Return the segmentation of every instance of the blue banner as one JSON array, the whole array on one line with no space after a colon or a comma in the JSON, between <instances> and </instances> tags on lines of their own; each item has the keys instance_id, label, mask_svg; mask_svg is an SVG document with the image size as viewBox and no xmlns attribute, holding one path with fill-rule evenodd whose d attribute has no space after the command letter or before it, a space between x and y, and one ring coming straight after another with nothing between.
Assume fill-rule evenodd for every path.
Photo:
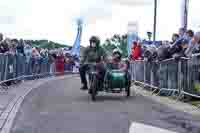
<instances>
[{"instance_id":1,"label":"blue banner","mask_svg":"<svg viewBox=\"0 0 200 133\"><path fill-rule=\"evenodd\" d=\"M150 45L154 44L156 46L160 46L162 43L162 41L154 41L156 42L151 41L147 41L143 40L142 43L144 45Z\"/></svg>"},{"instance_id":2,"label":"blue banner","mask_svg":"<svg viewBox=\"0 0 200 133\"><path fill-rule=\"evenodd\" d=\"M78 31L75 42L72 48L71 53L72 55L77 57L80 58L80 46L81 42L82 30L82 24L80 23L78 23Z\"/></svg>"}]
</instances>

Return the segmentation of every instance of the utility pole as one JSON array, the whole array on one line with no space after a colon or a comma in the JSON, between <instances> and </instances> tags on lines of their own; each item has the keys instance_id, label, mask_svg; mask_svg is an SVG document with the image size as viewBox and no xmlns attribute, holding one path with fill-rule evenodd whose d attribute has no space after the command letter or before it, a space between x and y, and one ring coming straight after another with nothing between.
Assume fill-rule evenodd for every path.
<instances>
[{"instance_id":1,"label":"utility pole","mask_svg":"<svg viewBox=\"0 0 200 133\"><path fill-rule=\"evenodd\" d=\"M155 45L156 38L156 34L157 20L157 0L154 0L154 21L153 34L153 41Z\"/></svg>"},{"instance_id":2,"label":"utility pole","mask_svg":"<svg viewBox=\"0 0 200 133\"><path fill-rule=\"evenodd\" d=\"M188 12L189 4L189 0L182 0L182 4L181 7L182 5L181 10L182 14L181 19L182 24L181 24L183 28L187 29L188 25Z\"/></svg>"}]
</instances>

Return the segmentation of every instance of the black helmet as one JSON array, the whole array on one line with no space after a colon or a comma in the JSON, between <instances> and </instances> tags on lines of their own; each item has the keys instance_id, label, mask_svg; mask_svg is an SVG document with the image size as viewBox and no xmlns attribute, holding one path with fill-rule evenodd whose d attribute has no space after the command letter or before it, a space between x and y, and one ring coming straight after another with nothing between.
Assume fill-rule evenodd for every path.
<instances>
[{"instance_id":1,"label":"black helmet","mask_svg":"<svg viewBox=\"0 0 200 133\"><path fill-rule=\"evenodd\" d=\"M122 52L118 49L114 49L113 51L113 55L118 54L119 55L119 59L123 58L122 57Z\"/></svg>"},{"instance_id":2,"label":"black helmet","mask_svg":"<svg viewBox=\"0 0 200 133\"><path fill-rule=\"evenodd\" d=\"M96 36L92 36L89 41L90 41L90 45L93 41L94 42L98 45L100 44L100 39Z\"/></svg>"}]
</instances>

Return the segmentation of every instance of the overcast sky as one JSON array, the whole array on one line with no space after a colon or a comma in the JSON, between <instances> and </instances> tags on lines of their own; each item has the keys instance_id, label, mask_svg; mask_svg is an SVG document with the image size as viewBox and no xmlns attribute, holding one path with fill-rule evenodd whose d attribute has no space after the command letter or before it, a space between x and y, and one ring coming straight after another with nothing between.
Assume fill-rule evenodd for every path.
<instances>
[{"instance_id":1,"label":"overcast sky","mask_svg":"<svg viewBox=\"0 0 200 133\"><path fill-rule=\"evenodd\" d=\"M0 31L8 37L14 37L28 39L47 39L66 44L72 45L75 39L76 35L76 18L83 18L84 22L82 41L82 45L88 45L88 39L92 34L97 35L104 39L111 36L115 33L123 34L127 32L127 25L129 21L138 21L139 25L139 34L144 37L147 31L152 31L153 19L153 0L0 0ZM176 32L181 25L181 0L158 0L158 30L157 34L159 39L170 39L172 33ZM200 19L197 17L193 17L189 16L191 28L199 27L198 23ZM194 8L190 9L190 13L195 14L198 8L198 0L192 0L191 4Z\"/></svg>"}]
</instances>

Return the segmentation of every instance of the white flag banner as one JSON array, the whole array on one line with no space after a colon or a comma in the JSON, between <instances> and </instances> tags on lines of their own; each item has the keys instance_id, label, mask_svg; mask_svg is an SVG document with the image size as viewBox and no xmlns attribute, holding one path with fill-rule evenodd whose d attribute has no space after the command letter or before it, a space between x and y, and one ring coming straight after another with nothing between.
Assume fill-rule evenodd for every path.
<instances>
[{"instance_id":1,"label":"white flag banner","mask_svg":"<svg viewBox=\"0 0 200 133\"><path fill-rule=\"evenodd\" d=\"M138 33L138 23L136 22L129 22L128 25L128 39L127 44L128 42L127 46L127 50L128 54L129 57L131 55L131 51L132 47L134 41L138 41L139 40Z\"/></svg>"},{"instance_id":2,"label":"white flag banner","mask_svg":"<svg viewBox=\"0 0 200 133\"><path fill-rule=\"evenodd\" d=\"M137 34L138 32L138 23L136 22L129 22L128 25L128 33L132 34L133 33Z\"/></svg>"}]
</instances>

